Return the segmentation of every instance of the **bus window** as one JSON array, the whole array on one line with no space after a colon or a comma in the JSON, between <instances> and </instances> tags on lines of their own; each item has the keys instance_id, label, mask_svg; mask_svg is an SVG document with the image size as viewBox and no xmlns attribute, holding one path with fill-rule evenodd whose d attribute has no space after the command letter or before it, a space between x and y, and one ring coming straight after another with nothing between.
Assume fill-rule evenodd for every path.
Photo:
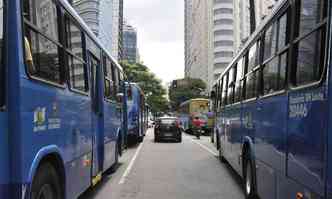
<instances>
[{"instance_id":1,"label":"bus window","mask_svg":"<svg viewBox=\"0 0 332 199\"><path fill-rule=\"evenodd\" d=\"M256 97L256 72L251 72L253 73L248 74L246 78L246 99L250 99Z\"/></svg>"},{"instance_id":2,"label":"bus window","mask_svg":"<svg viewBox=\"0 0 332 199\"><path fill-rule=\"evenodd\" d=\"M33 62L36 72L30 75L55 83L62 84L63 82L63 70L60 57L60 51L62 50L62 46L59 42L58 25L58 9L56 4L51 0L35 0L33 4L32 1L24 1L25 5L24 4L25 33L25 37L30 45ZM32 63L27 62L27 66ZM39 10L43 10L40 13ZM31 60L30 58L25 60ZM32 71L28 69L28 71Z\"/></svg>"},{"instance_id":3,"label":"bus window","mask_svg":"<svg viewBox=\"0 0 332 199\"><path fill-rule=\"evenodd\" d=\"M234 96L235 82L236 70L236 66L233 66L230 70L229 74L228 89L228 104L232 104L234 101Z\"/></svg>"},{"instance_id":4,"label":"bus window","mask_svg":"<svg viewBox=\"0 0 332 199\"><path fill-rule=\"evenodd\" d=\"M217 104L217 108L219 109L222 105L222 81L224 80L221 80L223 79L219 80L217 90L218 88L217 101L218 99Z\"/></svg>"},{"instance_id":5,"label":"bus window","mask_svg":"<svg viewBox=\"0 0 332 199\"><path fill-rule=\"evenodd\" d=\"M104 56L104 79L105 83L104 88L105 94L104 94L106 99L113 100L115 99L115 94L113 82L112 71L112 63L110 59L106 56Z\"/></svg>"},{"instance_id":6,"label":"bus window","mask_svg":"<svg viewBox=\"0 0 332 199\"><path fill-rule=\"evenodd\" d=\"M72 89L84 92L88 92L88 86L86 64L84 60L83 59L83 42L82 33L79 27L76 22L75 22L68 16L66 16L65 24L66 40L66 50L67 48L66 55L70 77L70 85Z\"/></svg>"},{"instance_id":7,"label":"bus window","mask_svg":"<svg viewBox=\"0 0 332 199\"><path fill-rule=\"evenodd\" d=\"M264 46L264 61L265 61L275 55L277 43L277 31L276 26L273 22L267 29L265 33Z\"/></svg>"},{"instance_id":8,"label":"bus window","mask_svg":"<svg viewBox=\"0 0 332 199\"><path fill-rule=\"evenodd\" d=\"M114 63L112 63L112 73L113 85L113 89L112 89L114 93L113 94L115 98L116 96L119 91L119 74L118 69Z\"/></svg>"},{"instance_id":9,"label":"bus window","mask_svg":"<svg viewBox=\"0 0 332 199\"><path fill-rule=\"evenodd\" d=\"M289 25L288 20L288 10L279 18L277 22L278 26L277 32L278 32L277 38L278 42L277 49L278 47L278 54L273 54L268 58L272 58L266 60L262 70L263 74L263 94L265 95L273 93L281 90L285 88L286 81L287 65L288 49L284 47L288 44L288 38L287 33ZM266 38L271 36L269 34L265 34L265 41L269 39ZM266 44L269 49L269 44L265 42L265 46Z\"/></svg>"},{"instance_id":10,"label":"bus window","mask_svg":"<svg viewBox=\"0 0 332 199\"><path fill-rule=\"evenodd\" d=\"M324 51L325 47L326 27L326 22L322 23L326 16L323 14L325 13L323 8L326 1L316 0L301 0L303 1L298 1L297 5L299 30L300 30L297 34L298 39L296 39L295 50L297 53L295 59L296 66L295 75L293 78L293 83L298 86L315 82L320 80L322 76L324 68ZM310 32L310 34L306 34Z\"/></svg>"},{"instance_id":11,"label":"bus window","mask_svg":"<svg viewBox=\"0 0 332 199\"><path fill-rule=\"evenodd\" d=\"M223 83L222 98L222 103L223 105L227 105L227 92L228 88L227 90L228 84L228 72L223 78Z\"/></svg>"},{"instance_id":12,"label":"bus window","mask_svg":"<svg viewBox=\"0 0 332 199\"><path fill-rule=\"evenodd\" d=\"M278 70L278 57L276 57L266 64L265 65L263 69L263 93L264 95L272 93L278 90L278 81L279 77Z\"/></svg>"},{"instance_id":13,"label":"bus window","mask_svg":"<svg viewBox=\"0 0 332 199\"><path fill-rule=\"evenodd\" d=\"M278 21L278 51L283 50L283 48L287 45L289 41L288 32L288 13L286 12Z\"/></svg>"},{"instance_id":14,"label":"bus window","mask_svg":"<svg viewBox=\"0 0 332 199\"><path fill-rule=\"evenodd\" d=\"M259 56L260 42L258 41L259 42L255 42L253 46L250 48L248 56L248 72L249 72L255 68L259 63Z\"/></svg>"},{"instance_id":15,"label":"bus window","mask_svg":"<svg viewBox=\"0 0 332 199\"><path fill-rule=\"evenodd\" d=\"M235 84L234 99L235 104L236 102L240 102L241 101L242 93L241 84L242 86L242 81L241 81L243 77L244 69L244 62L242 57L238 62L237 65L237 69L235 81Z\"/></svg>"}]
</instances>

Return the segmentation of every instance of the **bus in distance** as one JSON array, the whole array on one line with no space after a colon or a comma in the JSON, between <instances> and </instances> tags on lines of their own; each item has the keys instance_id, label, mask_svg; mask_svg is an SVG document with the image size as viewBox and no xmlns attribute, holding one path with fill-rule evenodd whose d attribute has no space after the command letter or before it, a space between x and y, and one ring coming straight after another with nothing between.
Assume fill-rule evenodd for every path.
<instances>
[{"instance_id":1,"label":"bus in distance","mask_svg":"<svg viewBox=\"0 0 332 199\"><path fill-rule=\"evenodd\" d=\"M146 113L147 109L145 102L145 97L143 92L139 85L135 83L126 83L127 97L127 116L128 120L127 135L128 143L138 143L143 141L146 129L145 126L147 114Z\"/></svg>"},{"instance_id":2,"label":"bus in distance","mask_svg":"<svg viewBox=\"0 0 332 199\"><path fill-rule=\"evenodd\" d=\"M282 0L274 7L273 14L265 19L263 23L249 39L244 46L214 84L211 96L216 117L215 130L220 159L230 164L244 180L246 198L277 199L300 198L310 199L317 198L332 198L332 192L332 120L332 100L331 35L331 1L321 0Z\"/></svg>"},{"instance_id":3,"label":"bus in distance","mask_svg":"<svg viewBox=\"0 0 332 199\"><path fill-rule=\"evenodd\" d=\"M181 127L182 125L183 130L189 133L192 133L193 129L193 118L198 117L204 122L204 126L202 128L204 132L204 134L208 134L211 132L213 125L213 114L210 112L209 107L210 101L209 99L197 98L198 99L193 99L186 101L181 104L180 105L177 112L178 112L178 116L181 122Z\"/></svg>"}]
</instances>

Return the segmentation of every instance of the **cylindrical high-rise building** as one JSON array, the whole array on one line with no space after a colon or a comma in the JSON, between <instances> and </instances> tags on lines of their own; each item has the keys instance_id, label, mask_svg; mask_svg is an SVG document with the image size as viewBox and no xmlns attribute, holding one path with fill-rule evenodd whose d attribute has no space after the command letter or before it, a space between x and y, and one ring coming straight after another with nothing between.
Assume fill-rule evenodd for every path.
<instances>
[{"instance_id":1,"label":"cylindrical high-rise building","mask_svg":"<svg viewBox=\"0 0 332 199\"><path fill-rule=\"evenodd\" d=\"M236 41L235 38L235 34L236 28L235 30L234 11L234 0L214 0L213 11L213 47L214 45L213 58L214 62L213 63L214 79L215 81L224 70L230 62L231 62L235 52Z\"/></svg>"}]
</instances>

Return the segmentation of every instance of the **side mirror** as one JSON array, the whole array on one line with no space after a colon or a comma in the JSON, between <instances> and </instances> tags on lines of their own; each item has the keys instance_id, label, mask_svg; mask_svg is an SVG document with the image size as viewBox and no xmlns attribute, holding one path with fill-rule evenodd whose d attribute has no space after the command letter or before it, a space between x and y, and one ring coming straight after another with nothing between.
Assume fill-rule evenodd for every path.
<instances>
[{"instance_id":1,"label":"side mirror","mask_svg":"<svg viewBox=\"0 0 332 199\"><path fill-rule=\"evenodd\" d=\"M122 102L123 100L124 94L122 93L118 93L116 96L116 98L118 102Z\"/></svg>"},{"instance_id":2,"label":"side mirror","mask_svg":"<svg viewBox=\"0 0 332 199\"><path fill-rule=\"evenodd\" d=\"M211 99L215 99L216 98L216 94L215 91L211 91L210 96Z\"/></svg>"}]
</instances>

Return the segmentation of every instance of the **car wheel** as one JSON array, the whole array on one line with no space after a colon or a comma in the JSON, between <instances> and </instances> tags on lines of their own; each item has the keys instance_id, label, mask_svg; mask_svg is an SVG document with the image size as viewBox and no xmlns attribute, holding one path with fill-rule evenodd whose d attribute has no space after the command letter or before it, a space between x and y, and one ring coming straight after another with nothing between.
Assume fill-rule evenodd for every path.
<instances>
[{"instance_id":1,"label":"car wheel","mask_svg":"<svg viewBox=\"0 0 332 199\"><path fill-rule=\"evenodd\" d=\"M34 199L62 199L62 193L60 184L60 180L56 171L53 166L49 163L43 163L38 170L36 175L33 180L32 185L31 198Z\"/></svg>"},{"instance_id":2,"label":"car wheel","mask_svg":"<svg viewBox=\"0 0 332 199\"><path fill-rule=\"evenodd\" d=\"M256 199L256 189L254 181L254 169L252 161L249 158L246 162L244 169L245 169L244 174L244 186L246 199Z\"/></svg>"},{"instance_id":3,"label":"car wheel","mask_svg":"<svg viewBox=\"0 0 332 199\"><path fill-rule=\"evenodd\" d=\"M181 143L182 141L182 135L178 138L178 142Z\"/></svg>"},{"instance_id":4,"label":"car wheel","mask_svg":"<svg viewBox=\"0 0 332 199\"><path fill-rule=\"evenodd\" d=\"M142 143L144 139L144 136L140 136L139 138L138 136L138 143Z\"/></svg>"}]
</instances>

